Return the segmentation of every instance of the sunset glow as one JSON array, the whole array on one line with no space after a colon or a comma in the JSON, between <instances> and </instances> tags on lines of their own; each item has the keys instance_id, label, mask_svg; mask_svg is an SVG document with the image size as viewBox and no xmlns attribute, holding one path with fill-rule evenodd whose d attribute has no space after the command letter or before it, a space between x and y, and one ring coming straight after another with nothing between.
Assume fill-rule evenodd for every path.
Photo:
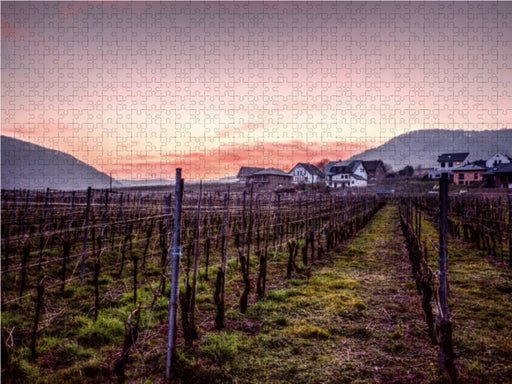
<instances>
[{"instance_id":1,"label":"sunset glow","mask_svg":"<svg viewBox=\"0 0 512 384\"><path fill-rule=\"evenodd\" d=\"M20 2L2 2L2 122L2 134L66 152L119 179L172 178L175 167L182 167L186 178L196 180L235 176L241 166L278 167L288 172L297 162L345 159L408 131L433 128L478 130L512 128L512 2L370 2Z\"/></svg>"}]
</instances>

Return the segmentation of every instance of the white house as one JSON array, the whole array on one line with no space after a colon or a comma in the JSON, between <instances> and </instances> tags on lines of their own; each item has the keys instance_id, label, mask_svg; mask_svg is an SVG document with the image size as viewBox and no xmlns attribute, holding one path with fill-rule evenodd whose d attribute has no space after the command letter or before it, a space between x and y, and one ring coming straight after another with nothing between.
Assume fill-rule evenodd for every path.
<instances>
[{"instance_id":1,"label":"white house","mask_svg":"<svg viewBox=\"0 0 512 384\"><path fill-rule=\"evenodd\" d=\"M498 152L497 152L487 160L486 159L486 164L485 164L487 168L492 168L497 166L501 164L506 164L511 163L511 159L506 155L502 153Z\"/></svg>"},{"instance_id":2,"label":"white house","mask_svg":"<svg viewBox=\"0 0 512 384\"><path fill-rule=\"evenodd\" d=\"M329 187L338 188L366 187L368 177L367 172L361 160L355 160L348 163L340 161L336 162L330 162L325 169L325 182Z\"/></svg>"},{"instance_id":3,"label":"white house","mask_svg":"<svg viewBox=\"0 0 512 384\"><path fill-rule=\"evenodd\" d=\"M429 172L429 178L435 179L440 178L442 173L448 173L451 177L453 174L453 169L463 166L468 164L468 160L469 152L463 153L447 153L439 155L437 161L440 166L435 168L433 171Z\"/></svg>"},{"instance_id":4,"label":"white house","mask_svg":"<svg viewBox=\"0 0 512 384\"><path fill-rule=\"evenodd\" d=\"M292 182L293 184L310 183L316 183L324 181L324 174L315 166L309 163L297 163L293 169L288 173L293 177Z\"/></svg>"}]
</instances>

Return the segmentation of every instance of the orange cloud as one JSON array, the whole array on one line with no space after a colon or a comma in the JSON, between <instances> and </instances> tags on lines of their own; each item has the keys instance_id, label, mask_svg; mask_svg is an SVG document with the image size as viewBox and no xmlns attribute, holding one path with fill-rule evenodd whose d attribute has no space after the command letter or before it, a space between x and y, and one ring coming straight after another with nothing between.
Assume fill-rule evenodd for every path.
<instances>
[{"instance_id":1,"label":"orange cloud","mask_svg":"<svg viewBox=\"0 0 512 384\"><path fill-rule=\"evenodd\" d=\"M273 167L288 171L298 162L317 162L323 159L336 160L345 159L372 147L372 142L351 143L338 141L332 142L306 142L295 140L290 142L280 143L258 142L247 144L235 144L223 145L216 149L200 152L192 152L188 154L164 154L161 161L154 161L155 155L138 155L133 161L114 164L112 170L115 177L143 179L148 178L172 178L175 168L182 167L183 177L190 180L209 179L215 179L223 177L236 176L240 167L245 166Z\"/></svg>"}]
</instances>

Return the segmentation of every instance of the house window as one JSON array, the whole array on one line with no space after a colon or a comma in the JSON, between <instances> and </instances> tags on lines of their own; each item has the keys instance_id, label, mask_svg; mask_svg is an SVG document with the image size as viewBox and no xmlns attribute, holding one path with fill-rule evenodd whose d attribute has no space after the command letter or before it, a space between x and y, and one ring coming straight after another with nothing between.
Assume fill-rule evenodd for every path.
<instances>
[{"instance_id":1,"label":"house window","mask_svg":"<svg viewBox=\"0 0 512 384\"><path fill-rule=\"evenodd\" d=\"M461 172L458 176L459 180L463 180L464 178L464 174L462 173Z\"/></svg>"},{"instance_id":2,"label":"house window","mask_svg":"<svg viewBox=\"0 0 512 384\"><path fill-rule=\"evenodd\" d=\"M478 179L478 173L476 173L475 172L474 177L475 180Z\"/></svg>"},{"instance_id":3,"label":"house window","mask_svg":"<svg viewBox=\"0 0 512 384\"><path fill-rule=\"evenodd\" d=\"M444 168L445 166L445 162L441 162L441 167Z\"/></svg>"},{"instance_id":4,"label":"house window","mask_svg":"<svg viewBox=\"0 0 512 384\"><path fill-rule=\"evenodd\" d=\"M451 167L449 168L453 167L453 162L449 162L448 165L448 167Z\"/></svg>"}]
</instances>

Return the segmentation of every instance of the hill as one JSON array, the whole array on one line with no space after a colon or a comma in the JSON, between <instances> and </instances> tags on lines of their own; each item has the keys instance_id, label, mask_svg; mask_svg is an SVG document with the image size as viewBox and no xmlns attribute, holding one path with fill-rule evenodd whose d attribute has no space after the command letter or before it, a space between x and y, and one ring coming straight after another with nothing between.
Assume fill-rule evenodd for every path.
<instances>
[{"instance_id":1,"label":"hill","mask_svg":"<svg viewBox=\"0 0 512 384\"><path fill-rule=\"evenodd\" d=\"M473 161L488 158L499 151L512 156L512 129L479 131L447 130L434 130L422 130L414 131L397 136L379 147L371 149L354 156L349 160L375 160L379 159L388 164L396 171L408 165L424 167L424 168L437 166L437 158L441 153L454 152L470 152L469 161Z\"/></svg>"},{"instance_id":2,"label":"hill","mask_svg":"<svg viewBox=\"0 0 512 384\"><path fill-rule=\"evenodd\" d=\"M110 178L107 174L103 173L70 155L56 150L48 149L44 147L2 135L1 140L1 189L44 189L48 188L64 190L72 190L85 189L89 186L96 188L108 188L110 184ZM119 186L118 182L114 181L112 186Z\"/></svg>"}]
</instances>

